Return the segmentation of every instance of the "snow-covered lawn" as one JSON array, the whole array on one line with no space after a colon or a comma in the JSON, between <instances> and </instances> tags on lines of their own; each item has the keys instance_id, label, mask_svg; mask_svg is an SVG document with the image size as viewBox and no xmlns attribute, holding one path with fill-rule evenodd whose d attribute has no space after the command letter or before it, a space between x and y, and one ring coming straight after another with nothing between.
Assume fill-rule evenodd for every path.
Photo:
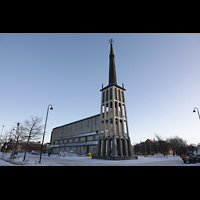
<instances>
[{"instance_id":1,"label":"snow-covered lawn","mask_svg":"<svg viewBox=\"0 0 200 200\"><path fill-rule=\"evenodd\" d=\"M200 163L190 164L184 164L182 160L179 156L174 157L169 155L169 156L156 155L152 156L145 157L143 156L139 156L137 160L116 160L118 161L108 160L93 159L90 157L82 156L78 156L74 154L66 154L62 156L55 155L51 155L49 158L48 155L42 155L42 160L40 165L39 162L39 155L35 155L27 154L25 162L23 162L23 156L24 154L19 153L19 155L14 159L13 160L9 159L10 155L10 153L5 154L7 155L2 156L0 152L0 165L2 166L6 165L7 166L21 166L19 165L28 166L200 166Z\"/></svg>"},{"instance_id":2,"label":"snow-covered lawn","mask_svg":"<svg viewBox=\"0 0 200 200\"><path fill-rule=\"evenodd\" d=\"M0 166L12 166L14 165L1 159L0 160Z\"/></svg>"}]
</instances>

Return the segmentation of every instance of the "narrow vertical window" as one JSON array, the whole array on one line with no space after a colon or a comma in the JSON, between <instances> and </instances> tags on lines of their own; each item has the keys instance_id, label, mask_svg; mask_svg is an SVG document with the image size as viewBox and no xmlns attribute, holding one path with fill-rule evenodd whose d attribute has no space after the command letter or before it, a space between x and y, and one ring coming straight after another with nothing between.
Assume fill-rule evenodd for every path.
<instances>
[{"instance_id":1,"label":"narrow vertical window","mask_svg":"<svg viewBox=\"0 0 200 200\"><path fill-rule=\"evenodd\" d=\"M112 100L112 88L110 88L110 100Z\"/></svg>"},{"instance_id":2,"label":"narrow vertical window","mask_svg":"<svg viewBox=\"0 0 200 200\"><path fill-rule=\"evenodd\" d=\"M115 98L117 101L117 88L115 88Z\"/></svg>"},{"instance_id":3,"label":"narrow vertical window","mask_svg":"<svg viewBox=\"0 0 200 200\"><path fill-rule=\"evenodd\" d=\"M117 102L115 102L115 116L118 116L118 111Z\"/></svg>"},{"instance_id":4,"label":"narrow vertical window","mask_svg":"<svg viewBox=\"0 0 200 200\"><path fill-rule=\"evenodd\" d=\"M108 118L108 113L109 109L108 104L106 104L106 118Z\"/></svg>"},{"instance_id":5,"label":"narrow vertical window","mask_svg":"<svg viewBox=\"0 0 200 200\"><path fill-rule=\"evenodd\" d=\"M127 125L125 120L124 123L124 132L127 133Z\"/></svg>"},{"instance_id":6,"label":"narrow vertical window","mask_svg":"<svg viewBox=\"0 0 200 200\"><path fill-rule=\"evenodd\" d=\"M103 92L102 97L102 103L104 103L105 99L105 92Z\"/></svg>"},{"instance_id":7,"label":"narrow vertical window","mask_svg":"<svg viewBox=\"0 0 200 200\"><path fill-rule=\"evenodd\" d=\"M123 117L127 118L126 117L125 108L125 105L122 106L123 110Z\"/></svg>"},{"instance_id":8,"label":"narrow vertical window","mask_svg":"<svg viewBox=\"0 0 200 200\"><path fill-rule=\"evenodd\" d=\"M103 105L102 110L102 118L106 117L105 116L105 105Z\"/></svg>"},{"instance_id":9,"label":"narrow vertical window","mask_svg":"<svg viewBox=\"0 0 200 200\"><path fill-rule=\"evenodd\" d=\"M112 104L112 102L110 102L110 110L112 110L113 109Z\"/></svg>"},{"instance_id":10,"label":"narrow vertical window","mask_svg":"<svg viewBox=\"0 0 200 200\"><path fill-rule=\"evenodd\" d=\"M118 90L118 95L119 101L121 101L121 97L120 90Z\"/></svg>"},{"instance_id":11,"label":"narrow vertical window","mask_svg":"<svg viewBox=\"0 0 200 200\"><path fill-rule=\"evenodd\" d=\"M106 101L108 101L108 90L106 90Z\"/></svg>"},{"instance_id":12,"label":"narrow vertical window","mask_svg":"<svg viewBox=\"0 0 200 200\"><path fill-rule=\"evenodd\" d=\"M119 104L119 117L122 117L122 111L121 104Z\"/></svg>"},{"instance_id":13,"label":"narrow vertical window","mask_svg":"<svg viewBox=\"0 0 200 200\"><path fill-rule=\"evenodd\" d=\"M124 103L124 92L122 90L122 100Z\"/></svg>"}]
</instances>

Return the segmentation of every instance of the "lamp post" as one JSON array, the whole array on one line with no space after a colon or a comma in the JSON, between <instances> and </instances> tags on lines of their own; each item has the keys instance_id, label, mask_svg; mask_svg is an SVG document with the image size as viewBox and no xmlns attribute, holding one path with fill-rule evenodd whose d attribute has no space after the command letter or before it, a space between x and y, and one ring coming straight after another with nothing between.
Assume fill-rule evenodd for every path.
<instances>
[{"instance_id":1,"label":"lamp post","mask_svg":"<svg viewBox=\"0 0 200 200\"><path fill-rule=\"evenodd\" d=\"M41 163L41 159L43 147L44 139L45 135L46 127L48 116L49 109L52 110L53 110L53 106L50 104L49 103L47 110L46 118L45 123L43 137L41 147L40 156L39 163Z\"/></svg>"},{"instance_id":2,"label":"lamp post","mask_svg":"<svg viewBox=\"0 0 200 200\"><path fill-rule=\"evenodd\" d=\"M3 124L0 137L0 149L1 151L1 147L2 143L1 145L2 134L4 126Z\"/></svg>"},{"instance_id":3,"label":"lamp post","mask_svg":"<svg viewBox=\"0 0 200 200\"><path fill-rule=\"evenodd\" d=\"M197 109L198 116L200 120L200 118L199 111L197 107L196 106L193 110L193 112L196 112Z\"/></svg>"},{"instance_id":4,"label":"lamp post","mask_svg":"<svg viewBox=\"0 0 200 200\"><path fill-rule=\"evenodd\" d=\"M1 138L2 136L4 125L2 127L1 134Z\"/></svg>"}]
</instances>

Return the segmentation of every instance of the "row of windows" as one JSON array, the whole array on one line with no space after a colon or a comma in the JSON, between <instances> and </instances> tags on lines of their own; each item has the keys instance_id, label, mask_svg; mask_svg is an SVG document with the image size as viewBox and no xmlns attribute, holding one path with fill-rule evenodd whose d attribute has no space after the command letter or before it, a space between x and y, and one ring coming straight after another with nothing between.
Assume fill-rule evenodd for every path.
<instances>
[{"instance_id":1,"label":"row of windows","mask_svg":"<svg viewBox=\"0 0 200 200\"><path fill-rule=\"evenodd\" d=\"M108 120L105 120L105 124L103 120L102 121L102 129L104 132L104 127L106 131L109 131L109 126L110 128L110 133L113 133L113 121L111 118L110 123L110 125L108 125ZM126 135L128 131L127 126L127 122L126 120L122 121L124 120L119 120L119 133L123 133L121 132L124 130L124 132ZM118 121L116 118L115 120L115 133L117 132L118 126ZM122 131L122 126L123 124L123 129Z\"/></svg>"},{"instance_id":2,"label":"row of windows","mask_svg":"<svg viewBox=\"0 0 200 200\"><path fill-rule=\"evenodd\" d=\"M95 135L91 136L88 136L77 138L66 139L64 140L55 141L54 144L65 144L69 143L84 142L97 140L97 136Z\"/></svg>"},{"instance_id":3,"label":"row of windows","mask_svg":"<svg viewBox=\"0 0 200 200\"><path fill-rule=\"evenodd\" d=\"M124 91L119 90L121 89L114 88L114 98L116 101L118 97L119 101L125 102L123 101L125 101L124 96ZM107 89L106 91L103 91L102 98L102 103L106 102L104 101L112 100L112 96L113 92L112 93L112 88L109 88L111 89ZM108 93L110 92L110 99Z\"/></svg>"},{"instance_id":4,"label":"row of windows","mask_svg":"<svg viewBox=\"0 0 200 200\"><path fill-rule=\"evenodd\" d=\"M102 106L102 118L107 118L112 117L113 113L113 109L112 102L111 102L109 103L108 103ZM117 103L116 101L114 105L115 116L117 116L121 118L124 117L122 118L126 118L126 114L125 105L120 103L119 103L117 107ZM109 113L109 105L110 107L110 111ZM108 117L109 114L110 113L110 117L109 115Z\"/></svg>"}]
</instances>

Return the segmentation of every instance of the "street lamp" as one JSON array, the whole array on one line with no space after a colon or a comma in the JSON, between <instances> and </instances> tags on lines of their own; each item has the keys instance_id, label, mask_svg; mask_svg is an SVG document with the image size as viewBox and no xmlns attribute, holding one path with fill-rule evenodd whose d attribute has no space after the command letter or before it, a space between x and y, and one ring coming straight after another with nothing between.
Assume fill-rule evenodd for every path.
<instances>
[{"instance_id":1,"label":"street lamp","mask_svg":"<svg viewBox=\"0 0 200 200\"><path fill-rule=\"evenodd\" d=\"M4 126L3 124L1 132L1 136L2 138L2 134Z\"/></svg>"},{"instance_id":2,"label":"street lamp","mask_svg":"<svg viewBox=\"0 0 200 200\"><path fill-rule=\"evenodd\" d=\"M48 116L49 109L52 110L53 110L53 106L50 104L49 103L47 110L46 119L44 129L43 137L41 147L40 156L39 163L41 163L41 159L43 147L44 139L45 135L46 127Z\"/></svg>"},{"instance_id":3,"label":"street lamp","mask_svg":"<svg viewBox=\"0 0 200 200\"><path fill-rule=\"evenodd\" d=\"M193 112L196 112L197 109L198 116L200 120L200 118L199 111L197 107L196 106L193 110Z\"/></svg>"}]
</instances>

